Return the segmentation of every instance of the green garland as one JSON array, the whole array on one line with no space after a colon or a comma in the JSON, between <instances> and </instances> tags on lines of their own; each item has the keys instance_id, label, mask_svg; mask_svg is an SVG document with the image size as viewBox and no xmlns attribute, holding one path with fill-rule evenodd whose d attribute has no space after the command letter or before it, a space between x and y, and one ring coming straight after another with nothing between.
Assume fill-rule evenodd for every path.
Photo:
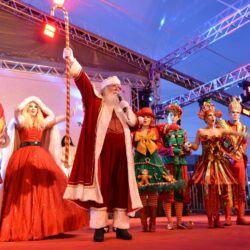
<instances>
[{"instance_id":1,"label":"green garland","mask_svg":"<svg viewBox=\"0 0 250 250\"><path fill-rule=\"evenodd\" d=\"M186 187L186 181L184 180L180 180L170 183L162 182L164 183L155 183L139 186L138 187L139 191L142 192L158 191L159 192L169 192L169 191L182 189Z\"/></svg>"}]
</instances>

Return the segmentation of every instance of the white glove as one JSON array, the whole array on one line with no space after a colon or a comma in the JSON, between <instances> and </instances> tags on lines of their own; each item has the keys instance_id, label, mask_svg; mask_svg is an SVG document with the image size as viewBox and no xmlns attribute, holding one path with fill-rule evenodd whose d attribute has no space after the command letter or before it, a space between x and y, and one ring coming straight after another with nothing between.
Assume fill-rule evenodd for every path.
<instances>
[{"instance_id":1,"label":"white glove","mask_svg":"<svg viewBox=\"0 0 250 250\"><path fill-rule=\"evenodd\" d=\"M63 53L63 57L66 61L66 57L68 57L70 62L70 73L71 77L77 77L80 73L82 68L81 66L75 58L74 58L72 49L70 48L64 48Z\"/></svg>"},{"instance_id":2,"label":"white glove","mask_svg":"<svg viewBox=\"0 0 250 250\"><path fill-rule=\"evenodd\" d=\"M6 141L5 137L2 135L0 137L0 148L2 144L3 145L4 145Z\"/></svg>"},{"instance_id":3,"label":"white glove","mask_svg":"<svg viewBox=\"0 0 250 250\"><path fill-rule=\"evenodd\" d=\"M142 116L138 116L138 121L139 125L142 125L144 121L144 118Z\"/></svg>"},{"instance_id":4,"label":"white glove","mask_svg":"<svg viewBox=\"0 0 250 250\"><path fill-rule=\"evenodd\" d=\"M76 61L76 60L73 55L73 52L71 48L64 48L63 53L63 57L65 61L67 56L68 57L71 65Z\"/></svg>"},{"instance_id":5,"label":"white glove","mask_svg":"<svg viewBox=\"0 0 250 250\"><path fill-rule=\"evenodd\" d=\"M121 109L124 110L124 109L128 109L130 107L128 102L124 100L122 100L119 104Z\"/></svg>"},{"instance_id":6,"label":"white glove","mask_svg":"<svg viewBox=\"0 0 250 250\"><path fill-rule=\"evenodd\" d=\"M185 150L189 151L191 149L192 145L190 142L185 142L184 146Z\"/></svg>"}]
</instances>

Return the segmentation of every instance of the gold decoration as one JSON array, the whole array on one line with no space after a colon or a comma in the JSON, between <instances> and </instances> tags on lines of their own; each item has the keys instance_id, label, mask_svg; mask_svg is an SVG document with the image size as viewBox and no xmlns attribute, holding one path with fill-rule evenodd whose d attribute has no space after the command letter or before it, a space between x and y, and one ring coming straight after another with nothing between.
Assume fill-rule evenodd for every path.
<instances>
[{"instance_id":1,"label":"gold decoration","mask_svg":"<svg viewBox=\"0 0 250 250\"><path fill-rule=\"evenodd\" d=\"M157 146L155 142L154 142L157 138L156 139L156 135L154 131L149 132L151 133L146 134L146 135L140 132L136 132L135 135L135 142L138 142L136 149L139 152L144 155L146 155L148 149L151 155L152 154L157 150Z\"/></svg>"}]
</instances>

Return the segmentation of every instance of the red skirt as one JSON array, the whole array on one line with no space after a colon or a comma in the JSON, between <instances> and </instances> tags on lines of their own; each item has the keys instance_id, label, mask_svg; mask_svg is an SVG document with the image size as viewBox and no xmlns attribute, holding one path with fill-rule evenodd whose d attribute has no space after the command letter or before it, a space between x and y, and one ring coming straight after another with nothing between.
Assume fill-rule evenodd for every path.
<instances>
[{"instance_id":1,"label":"red skirt","mask_svg":"<svg viewBox=\"0 0 250 250\"><path fill-rule=\"evenodd\" d=\"M4 182L4 191L3 204L1 218L1 230L0 241L10 241L33 240L42 239L48 236L56 235L63 232L79 229L88 224L88 212L70 200L63 200L63 194L67 184L67 178L59 168L50 154L40 146L28 146L18 149L12 156L9 161Z\"/></svg>"}]
</instances>

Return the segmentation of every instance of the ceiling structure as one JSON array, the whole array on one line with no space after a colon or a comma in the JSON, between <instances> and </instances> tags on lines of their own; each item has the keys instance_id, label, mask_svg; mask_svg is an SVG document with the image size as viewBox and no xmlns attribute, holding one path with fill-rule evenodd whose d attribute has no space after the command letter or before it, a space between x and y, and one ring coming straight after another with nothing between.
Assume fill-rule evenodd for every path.
<instances>
[{"instance_id":1,"label":"ceiling structure","mask_svg":"<svg viewBox=\"0 0 250 250\"><path fill-rule=\"evenodd\" d=\"M187 102L180 103L184 106L191 103L208 92L207 85L213 86L213 90L209 95L215 100L227 106L229 96L239 94L241 90L236 86L237 80L247 79L249 75L250 52L249 48L250 40L250 0L206 0L202 1L196 0L191 1L179 0L174 1L168 0L138 0L133 2L124 0L79 0L69 1L65 0L65 6L70 16L72 46L74 51L83 51L85 55L77 55L80 62L88 67L96 67L101 71L129 73L140 76L144 79L149 77L153 84L161 79L162 84L160 93L155 93L155 97L160 94L162 95L156 103L164 103L158 107L159 111L172 99L181 99L180 92L187 96L195 92L195 97ZM59 13L55 14L58 18L54 19L49 16L52 5L52 0L25 0L21 1L1 0L0 7L3 11L0 16L6 15L10 12L14 13L33 22L41 25L42 21L55 21L61 33L63 33L63 16ZM63 38L55 45L40 43L39 49L35 48L31 51L32 56L27 56L27 60L34 60L55 66L62 64L61 53L63 46ZM214 80L227 78L233 75L232 72L238 71L244 67L244 74L233 78L232 84L220 84L220 88L215 88ZM6 47L0 50L0 57L6 59L11 59L20 57L20 51L24 46L20 44L12 54L6 52ZM7 44L16 37L19 30L5 40ZM184 89L175 88L170 82L180 86ZM30 22L29 28L37 29ZM25 37L32 35L26 30ZM171 93L166 89L171 85ZM17 40L23 39L21 34ZM44 57L40 59L42 50ZM189 89L194 92L189 92L185 89ZM248 102L245 106L249 108Z\"/></svg>"}]
</instances>

